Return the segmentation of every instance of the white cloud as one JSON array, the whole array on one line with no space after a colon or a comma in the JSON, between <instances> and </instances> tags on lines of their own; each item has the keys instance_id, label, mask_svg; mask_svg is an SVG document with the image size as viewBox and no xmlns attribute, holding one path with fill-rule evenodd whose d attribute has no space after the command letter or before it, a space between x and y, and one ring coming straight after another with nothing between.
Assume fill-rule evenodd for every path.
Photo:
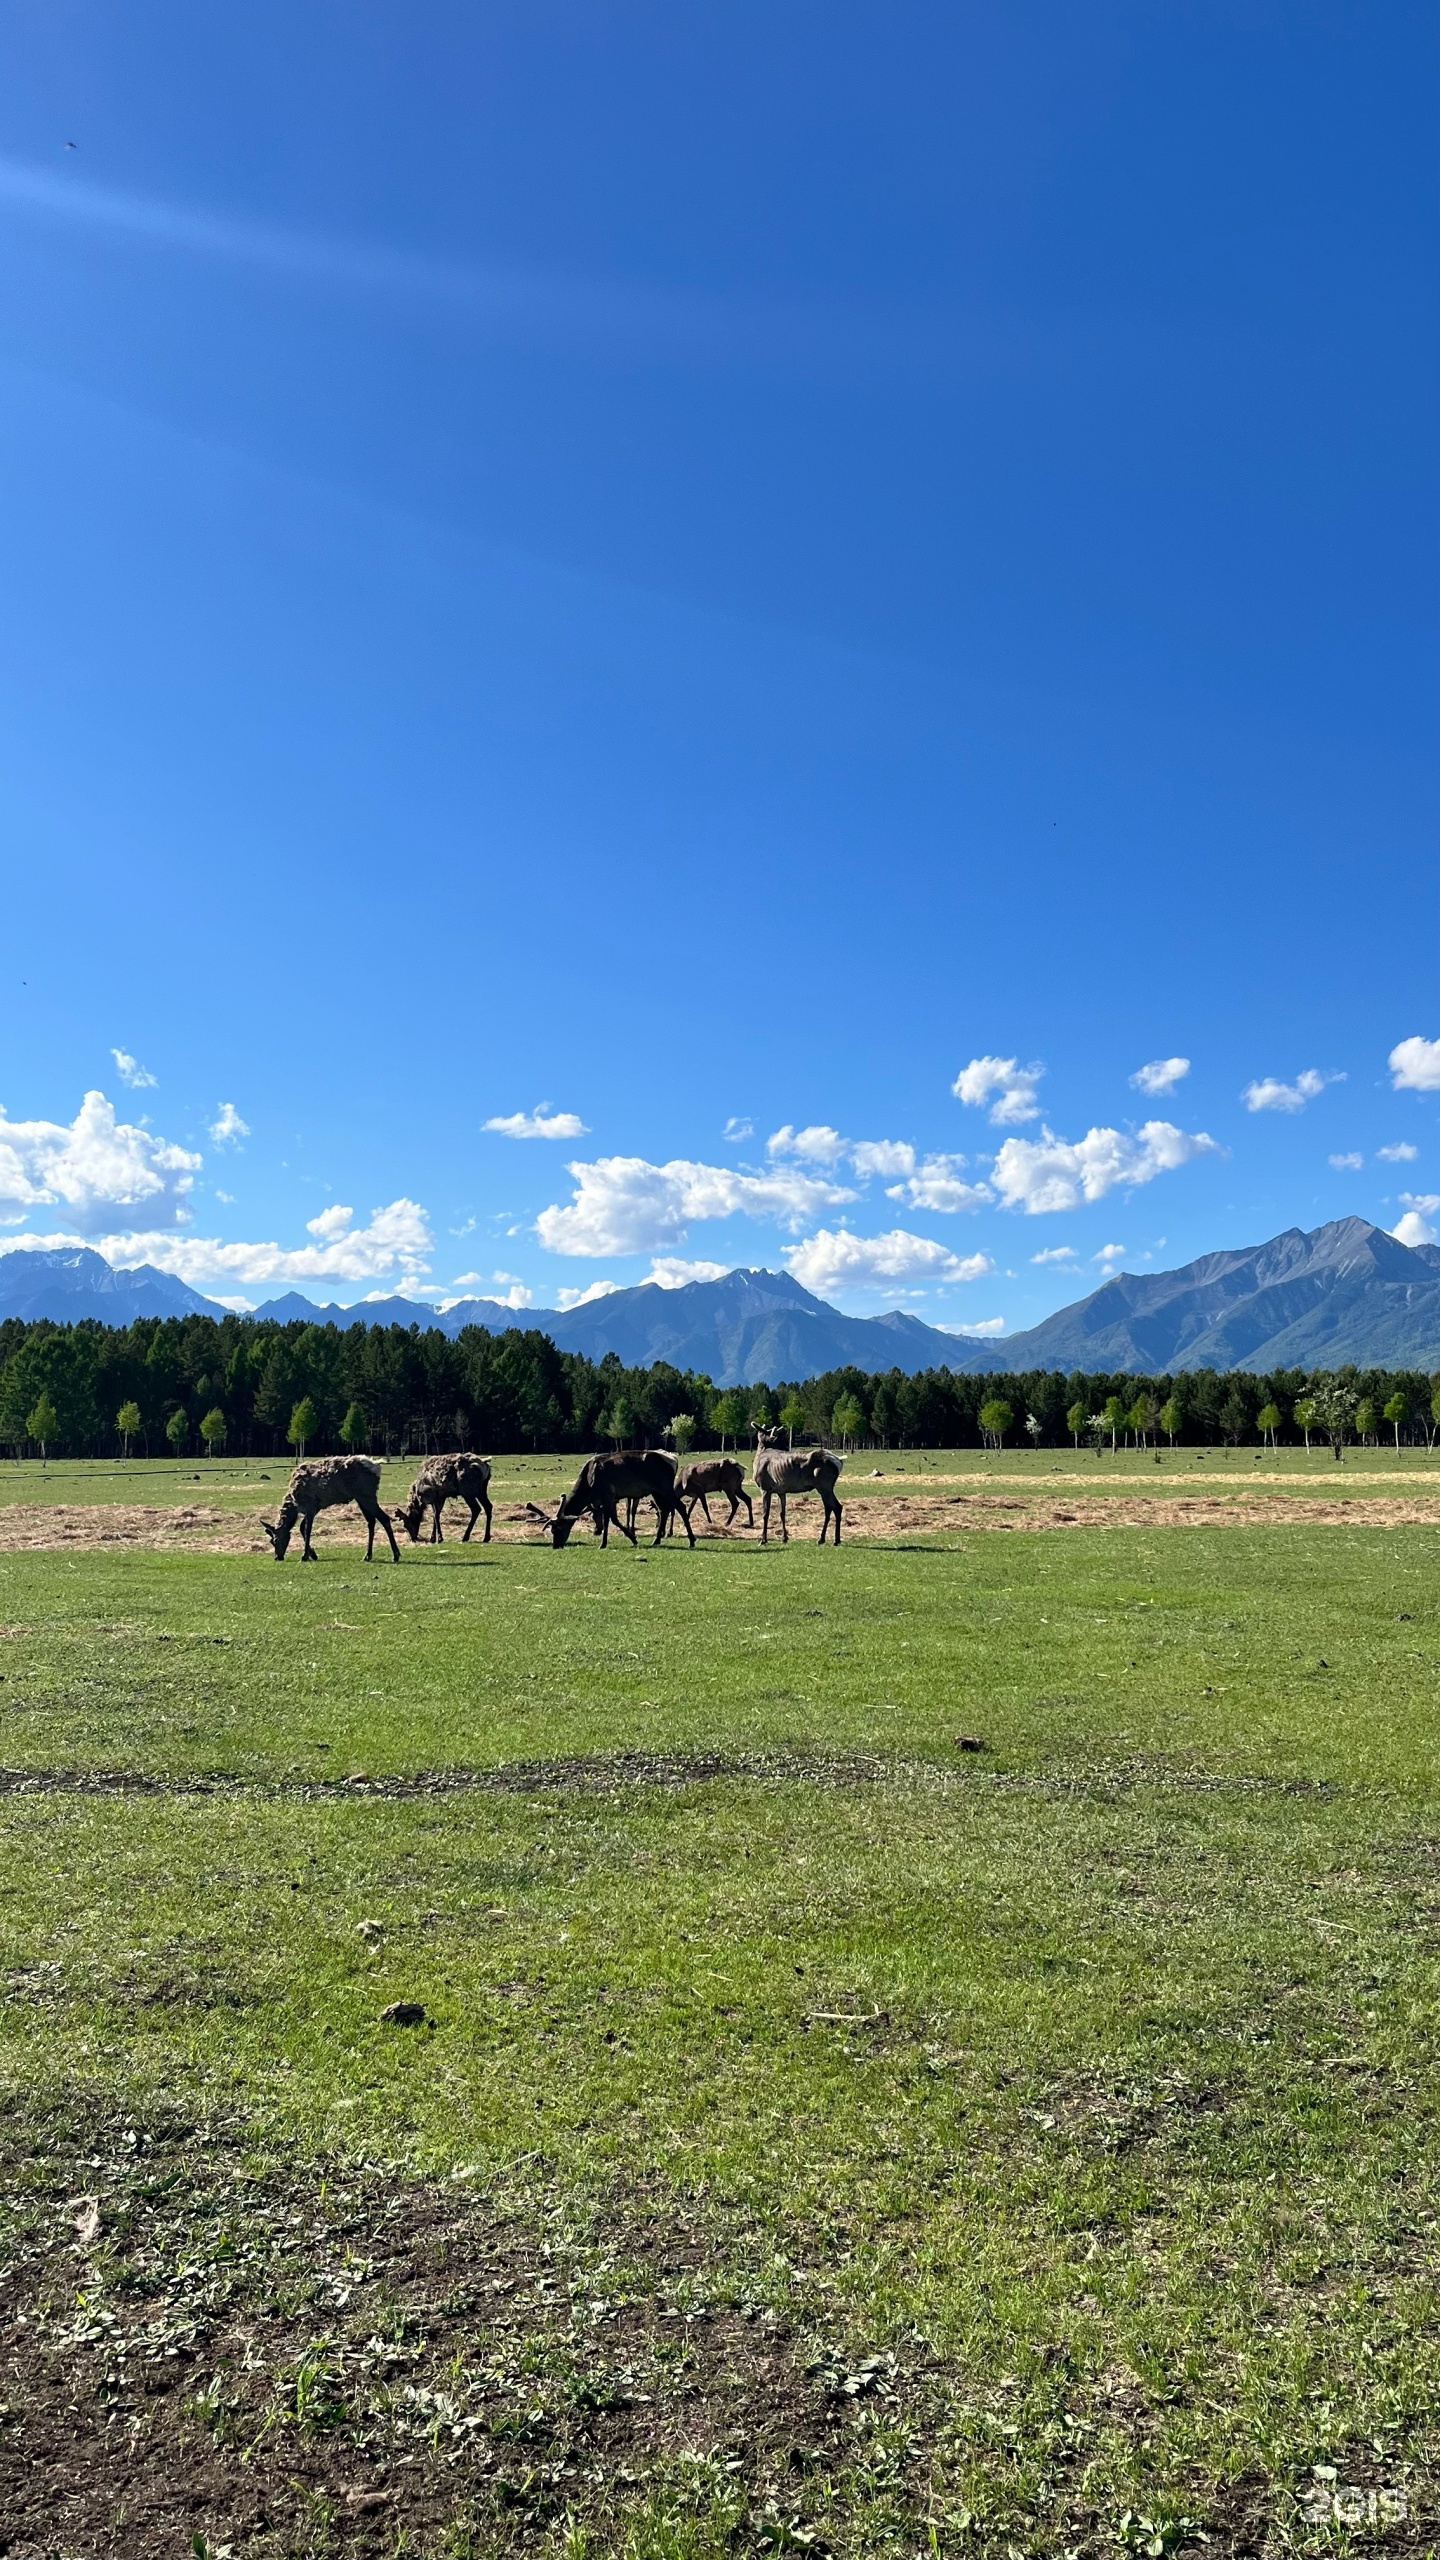
<instances>
[{"instance_id":1,"label":"white cloud","mask_svg":"<svg viewBox=\"0 0 1440 2560\"><path fill-rule=\"evenodd\" d=\"M944 1326L937 1328L963 1339L976 1338L993 1338L1004 1334L1008 1322L1003 1316L975 1321L962 1326Z\"/></svg>"},{"instance_id":2,"label":"white cloud","mask_svg":"<svg viewBox=\"0 0 1440 2560\"><path fill-rule=\"evenodd\" d=\"M1030 1257L1032 1265L1040 1266L1073 1262L1077 1259L1076 1249L1068 1244L1042 1250Z\"/></svg>"},{"instance_id":3,"label":"white cloud","mask_svg":"<svg viewBox=\"0 0 1440 2560\"><path fill-rule=\"evenodd\" d=\"M1397 1241L1410 1246L1435 1243L1440 1240L1430 1222L1440 1210L1440 1194L1416 1195L1402 1192L1401 1197L1407 1204L1406 1211L1391 1232Z\"/></svg>"},{"instance_id":4,"label":"white cloud","mask_svg":"<svg viewBox=\"0 0 1440 2560\"><path fill-rule=\"evenodd\" d=\"M1398 1043L1390 1052L1388 1061L1394 1090L1434 1091L1440 1090L1440 1041L1413 1036Z\"/></svg>"},{"instance_id":5,"label":"white cloud","mask_svg":"<svg viewBox=\"0 0 1440 2560\"><path fill-rule=\"evenodd\" d=\"M906 1182L887 1187L886 1196L918 1209L946 1214L977 1210L991 1202L994 1196L987 1183L969 1183L959 1178L959 1170L968 1161L961 1155L934 1154L925 1157Z\"/></svg>"},{"instance_id":6,"label":"white cloud","mask_svg":"<svg viewBox=\"0 0 1440 2560\"><path fill-rule=\"evenodd\" d=\"M770 1136L766 1143L768 1155L773 1159L798 1159L834 1166L849 1152L849 1142L828 1124L813 1124L797 1131L792 1125L786 1124Z\"/></svg>"},{"instance_id":7,"label":"white cloud","mask_svg":"<svg viewBox=\"0 0 1440 2560\"><path fill-rule=\"evenodd\" d=\"M556 1297L557 1311L564 1312L594 1302L618 1291L622 1284L604 1280L597 1280L585 1288L567 1287L559 1290Z\"/></svg>"},{"instance_id":8,"label":"white cloud","mask_svg":"<svg viewBox=\"0 0 1440 2560\"><path fill-rule=\"evenodd\" d=\"M483 1124L485 1131L502 1135L514 1140L573 1140L586 1133L585 1125L575 1113L549 1111L548 1105L541 1103L530 1113L519 1112L506 1116L492 1117Z\"/></svg>"},{"instance_id":9,"label":"white cloud","mask_svg":"<svg viewBox=\"0 0 1440 2560\"><path fill-rule=\"evenodd\" d=\"M369 1226L348 1229L343 1236L292 1251L272 1242L226 1242L157 1230L80 1234L67 1232L15 1239L34 1249L61 1249L86 1240L117 1268L149 1263L198 1287L226 1278L249 1284L325 1279L347 1281L372 1280L395 1274L414 1280L423 1273L431 1247L427 1214L414 1202L403 1197L373 1212Z\"/></svg>"},{"instance_id":10,"label":"white cloud","mask_svg":"<svg viewBox=\"0 0 1440 2560\"><path fill-rule=\"evenodd\" d=\"M334 1203L307 1223L307 1231L326 1245L342 1237L353 1224L354 1212L352 1207Z\"/></svg>"},{"instance_id":11,"label":"white cloud","mask_svg":"<svg viewBox=\"0 0 1440 2560\"><path fill-rule=\"evenodd\" d=\"M1337 1170L1350 1170L1357 1171L1363 1168L1364 1158L1361 1152L1347 1152L1329 1155L1328 1162L1331 1168Z\"/></svg>"},{"instance_id":12,"label":"white cloud","mask_svg":"<svg viewBox=\"0 0 1440 2560\"><path fill-rule=\"evenodd\" d=\"M989 1115L993 1125L1014 1125L1038 1117L1037 1084L1045 1069L1037 1063L1022 1069L1016 1059L984 1056L973 1059L959 1071L951 1090L966 1105L982 1107L995 1096Z\"/></svg>"},{"instance_id":13,"label":"white cloud","mask_svg":"<svg viewBox=\"0 0 1440 2560\"><path fill-rule=\"evenodd\" d=\"M1177 1056L1172 1058L1154 1060L1143 1065L1130 1076L1129 1081L1132 1088L1152 1097L1170 1093L1178 1082L1189 1073L1191 1062L1186 1058Z\"/></svg>"},{"instance_id":14,"label":"white cloud","mask_svg":"<svg viewBox=\"0 0 1440 2560\"><path fill-rule=\"evenodd\" d=\"M846 1230L821 1229L795 1246L786 1248L782 1257L793 1276L818 1295L836 1289L874 1288L886 1284L921 1279L942 1285L968 1281L993 1272L995 1265L985 1253L960 1258L938 1242L898 1229L876 1237L862 1238Z\"/></svg>"},{"instance_id":15,"label":"white cloud","mask_svg":"<svg viewBox=\"0 0 1440 2560\"><path fill-rule=\"evenodd\" d=\"M571 1256L603 1256L662 1251L684 1244L689 1223L743 1214L796 1228L819 1211L854 1199L854 1191L792 1168L777 1167L761 1175L679 1159L657 1166L641 1158L613 1157L568 1165L577 1189L572 1203L547 1207L535 1221L535 1233L545 1249Z\"/></svg>"},{"instance_id":16,"label":"white cloud","mask_svg":"<svg viewBox=\"0 0 1440 2560\"><path fill-rule=\"evenodd\" d=\"M152 1221L174 1226L187 1215L186 1198L202 1159L197 1154L161 1140L143 1127L117 1122L113 1107L99 1091L88 1092L72 1125L9 1121L0 1109L0 1224L14 1224L32 1209L61 1204L75 1228L88 1236L114 1223L117 1211L145 1210Z\"/></svg>"},{"instance_id":17,"label":"white cloud","mask_svg":"<svg viewBox=\"0 0 1440 2560\"><path fill-rule=\"evenodd\" d=\"M237 1142L252 1133L233 1103L228 1101L220 1104L216 1120L209 1125L209 1134L212 1142L218 1145Z\"/></svg>"},{"instance_id":18,"label":"white cloud","mask_svg":"<svg viewBox=\"0 0 1440 2560\"><path fill-rule=\"evenodd\" d=\"M1136 1187L1203 1154L1224 1153L1207 1133L1186 1133L1167 1121L1147 1121L1133 1137L1107 1127L1092 1128L1080 1142L1068 1143L1046 1128L1039 1140L1007 1139L997 1154L992 1171L994 1187L1004 1205L1032 1215L1069 1211L1084 1202L1098 1201L1117 1187Z\"/></svg>"},{"instance_id":19,"label":"white cloud","mask_svg":"<svg viewBox=\"0 0 1440 2560\"><path fill-rule=\"evenodd\" d=\"M214 1192L215 1200L224 1205L234 1205L235 1196L230 1194L217 1186Z\"/></svg>"},{"instance_id":20,"label":"white cloud","mask_svg":"<svg viewBox=\"0 0 1440 2560\"><path fill-rule=\"evenodd\" d=\"M705 1260L688 1260L671 1257L660 1257L654 1260L647 1276L649 1281L665 1289L675 1289L697 1282L713 1281L725 1277L732 1265Z\"/></svg>"},{"instance_id":21,"label":"white cloud","mask_svg":"<svg viewBox=\"0 0 1440 2560\"><path fill-rule=\"evenodd\" d=\"M1393 1163L1411 1162L1417 1159L1418 1150L1412 1143L1401 1141L1378 1149L1377 1154L1380 1160Z\"/></svg>"},{"instance_id":22,"label":"white cloud","mask_svg":"<svg viewBox=\"0 0 1440 2560\"><path fill-rule=\"evenodd\" d=\"M1249 1112L1274 1111L1294 1113L1303 1109L1308 1101L1315 1098L1331 1083L1345 1080L1343 1074L1328 1074L1312 1068L1301 1072L1292 1085L1273 1077L1253 1081L1243 1090L1241 1098Z\"/></svg>"},{"instance_id":23,"label":"white cloud","mask_svg":"<svg viewBox=\"0 0 1440 2560\"><path fill-rule=\"evenodd\" d=\"M452 1294L441 1299L441 1311L446 1312L460 1301L460 1294L473 1295L477 1284L487 1299L518 1312L533 1305L532 1291L513 1275L503 1272L495 1272L487 1282L485 1275L477 1271L459 1275L452 1284Z\"/></svg>"},{"instance_id":24,"label":"white cloud","mask_svg":"<svg viewBox=\"0 0 1440 2560\"><path fill-rule=\"evenodd\" d=\"M850 1151L850 1161L856 1173L863 1178L906 1177L913 1175L917 1166L915 1148L907 1142L893 1140L857 1141ZM955 1157L953 1163L964 1164L964 1157ZM945 1158L931 1161L951 1161Z\"/></svg>"},{"instance_id":25,"label":"white cloud","mask_svg":"<svg viewBox=\"0 0 1440 2560\"><path fill-rule=\"evenodd\" d=\"M159 1080L131 1054L120 1048L112 1048L111 1054L122 1082L132 1089L156 1088Z\"/></svg>"},{"instance_id":26,"label":"white cloud","mask_svg":"<svg viewBox=\"0 0 1440 2560\"><path fill-rule=\"evenodd\" d=\"M1099 1247L1092 1256L1092 1260L1100 1264L1108 1265L1125 1258L1126 1248L1121 1244L1112 1242Z\"/></svg>"},{"instance_id":27,"label":"white cloud","mask_svg":"<svg viewBox=\"0 0 1440 2560\"><path fill-rule=\"evenodd\" d=\"M725 1143L736 1144L742 1143L754 1134L754 1123L751 1117L732 1115L726 1121L721 1137Z\"/></svg>"}]
</instances>

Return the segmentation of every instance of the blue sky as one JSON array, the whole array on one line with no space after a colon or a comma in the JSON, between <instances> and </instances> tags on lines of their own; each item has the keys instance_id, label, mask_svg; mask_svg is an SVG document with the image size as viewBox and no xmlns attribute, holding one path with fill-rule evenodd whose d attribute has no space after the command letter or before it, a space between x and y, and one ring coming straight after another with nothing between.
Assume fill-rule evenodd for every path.
<instances>
[{"instance_id":1,"label":"blue sky","mask_svg":"<svg viewBox=\"0 0 1440 2560\"><path fill-rule=\"evenodd\" d=\"M496 1294L543 1307L650 1273L782 1264L859 1313L901 1303L945 1326L1020 1327L1122 1265L1160 1264L1356 1210L1416 1240L1440 1231L1440 991L1436 988L1434 8L1317 5L673 6L114 5L18 0L0 26L0 816L7 882L0 1017L0 1244L76 1235L230 1297Z\"/></svg>"}]
</instances>

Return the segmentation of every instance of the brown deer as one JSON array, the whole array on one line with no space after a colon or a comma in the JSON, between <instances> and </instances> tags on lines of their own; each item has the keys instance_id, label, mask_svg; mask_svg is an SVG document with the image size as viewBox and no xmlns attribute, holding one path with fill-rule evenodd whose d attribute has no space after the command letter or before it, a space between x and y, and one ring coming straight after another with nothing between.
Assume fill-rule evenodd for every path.
<instances>
[{"instance_id":1,"label":"brown deer","mask_svg":"<svg viewBox=\"0 0 1440 2560\"><path fill-rule=\"evenodd\" d=\"M400 1560L390 1516L378 1503L382 1462L365 1455L305 1461L295 1467L275 1523L261 1521L277 1561L284 1560L296 1523L302 1527L302 1561L317 1561L311 1540L312 1521L321 1509L356 1503L367 1523L366 1562L372 1559L376 1524L384 1526L394 1562Z\"/></svg>"},{"instance_id":2,"label":"brown deer","mask_svg":"<svg viewBox=\"0 0 1440 2560\"><path fill-rule=\"evenodd\" d=\"M488 1490L492 1472L489 1460L464 1451L438 1455L425 1461L413 1482L406 1502L395 1510L412 1543L417 1543L427 1509L432 1515L430 1543L444 1542L441 1515L446 1502L453 1499L467 1503L470 1516L461 1540L468 1543L482 1509L486 1518L482 1544L491 1542L492 1508Z\"/></svg>"},{"instance_id":3,"label":"brown deer","mask_svg":"<svg viewBox=\"0 0 1440 2560\"><path fill-rule=\"evenodd\" d=\"M619 1515L618 1505L630 1499L653 1501L657 1515L656 1546L662 1541L673 1512L678 1511L692 1549L696 1543L684 1507L676 1502L674 1462L659 1451L596 1456L587 1461L555 1513L548 1515L533 1503L525 1507L547 1529L556 1548L565 1546L577 1521L588 1515L599 1529L602 1547L607 1545L611 1526L637 1544L634 1531Z\"/></svg>"},{"instance_id":4,"label":"brown deer","mask_svg":"<svg viewBox=\"0 0 1440 2560\"><path fill-rule=\"evenodd\" d=\"M778 1500L782 1542L788 1543L786 1512L787 1495L816 1491L824 1505L819 1540L823 1543L833 1520L834 1544L840 1544L842 1507L833 1490L844 1462L842 1457L822 1449L795 1451L784 1446L781 1432L760 1430L757 1436L757 1446L752 1468L756 1487L762 1496L762 1544L767 1542L772 1499Z\"/></svg>"},{"instance_id":5,"label":"brown deer","mask_svg":"<svg viewBox=\"0 0 1440 2560\"><path fill-rule=\"evenodd\" d=\"M730 1504L724 1528L731 1527L741 1503L746 1507L749 1526L754 1527L753 1503L744 1483L743 1465L733 1459L694 1460L682 1466L677 1473L675 1489L677 1500L688 1504L699 1502L709 1527L714 1525L708 1507L707 1495L725 1496Z\"/></svg>"}]
</instances>

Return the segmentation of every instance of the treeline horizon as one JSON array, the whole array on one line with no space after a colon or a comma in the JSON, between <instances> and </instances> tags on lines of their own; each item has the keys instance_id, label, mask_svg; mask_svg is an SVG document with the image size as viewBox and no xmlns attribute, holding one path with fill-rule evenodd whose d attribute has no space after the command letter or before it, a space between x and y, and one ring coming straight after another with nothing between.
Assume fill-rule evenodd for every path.
<instances>
[{"instance_id":1,"label":"treeline horizon","mask_svg":"<svg viewBox=\"0 0 1440 2560\"><path fill-rule=\"evenodd\" d=\"M0 1324L0 1444L19 1458L35 1447L54 1457L211 1452L243 1457L362 1450L394 1457L470 1446L487 1454L586 1453L600 1443L664 1443L679 1416L695 1449L745 1444L759 1423L782 1424L794 1437L882 1447L1067 1446L1169 1441L1178 1446L1298 1445L1308 1437L1434 1442L1440 1374L1400 1369L1133 1372L867 1372L845 1365L808 1379L720 1390L703 1372L561 1352L544 1332L466 1329L452 1341L434 1328L261 1323L246 1317L139 1318L126 1328L9 1319Z\"/></svg>"}]
</instances>

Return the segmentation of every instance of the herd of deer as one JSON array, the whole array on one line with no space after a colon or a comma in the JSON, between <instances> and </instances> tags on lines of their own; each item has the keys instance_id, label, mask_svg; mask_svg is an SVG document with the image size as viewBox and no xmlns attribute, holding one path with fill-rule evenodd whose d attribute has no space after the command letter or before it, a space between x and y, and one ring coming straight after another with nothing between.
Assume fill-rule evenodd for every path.
<instances>
[{"instance_id":1,"label":"herd of deer","mask_svg":"<svg viewBox=\"0 0 1440 2560\"><path fill-rule=\"evenodd\" d=\"M743 1503L752 1529L754 1508L738 1460L722 1458L680 1463L658 1450L591 1457L552 1514L529 1502L524 1513L544 1526L556 1548L565 1547L576 1524L587 1518L605 1547L612 1527L636 1545L636 1513L647 1500L655 1508L657 1545L680 1522L693 1549L692 1509L698 1504L710 1526L709 1495L728 1499L727 1529ZM301 1528L303 1560L316 1560L310 1533L319 1511L355 1503L367 1523L367 1562L372 1558L376 1527L384 1527L394 1561L400 1561L392 1517L380 1504L381 1461L364 1456L303 1461L295 1468L275 1522L261 1522L277 1561L285 1557L295 1528ZM760 1431L751 1470L762 1501L761 1543L768 1543L772 1503L778 1503L781 1539L788 1544L787 1496L815 1492L822 1501L821 1544L833 1526L834 1544L840 1543L842 1507L834 1492L843 1458L823 1449L797 1451L784 1445L781 1433ZM413 1544L430 1514L430 1543L442 1542L441 1514L448 1500L464 1501L471 1514L462 1539L468 1541L483 1510L485 1543L491 1536L490 1461L464 1451L426 1460L396 1514Z\"/></svg>"}]
</instances>

